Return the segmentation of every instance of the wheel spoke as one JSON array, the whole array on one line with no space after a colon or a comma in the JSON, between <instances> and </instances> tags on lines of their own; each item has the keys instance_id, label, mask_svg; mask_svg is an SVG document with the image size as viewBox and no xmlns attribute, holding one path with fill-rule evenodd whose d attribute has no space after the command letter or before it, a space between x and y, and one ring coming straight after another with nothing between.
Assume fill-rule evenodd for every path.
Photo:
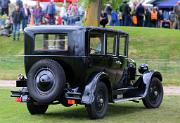
<instances>
[{"instance_id":1,"label":"wheel spoke","mask_svg":"<svg viewBox=\"0 0 180 123\"><path fill-rule=\"evenodd\" d=\"M155 83L151 83L150 88L149 96L151 103L156 104L159 98L160 90L160 88L159 88L157 83L153 82Z\"/></svg>"}]
</instances>

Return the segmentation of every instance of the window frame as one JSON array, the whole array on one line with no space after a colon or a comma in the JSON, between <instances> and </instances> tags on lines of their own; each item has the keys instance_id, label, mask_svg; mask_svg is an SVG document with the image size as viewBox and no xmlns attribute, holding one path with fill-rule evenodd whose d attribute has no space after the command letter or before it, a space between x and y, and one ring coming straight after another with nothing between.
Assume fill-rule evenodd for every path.
<instances>
[{"instance_id":1,"label":"window frame","mask_svg":"<svg viewBox=\"0 0 180 123\"><path fill-rule=\"evenodd\" d=\"M119 56L123 56L128 57L128 50L129 46L128 48L129 42L129 36L127 35L120 35L118 36L118 40L117 47L118 45L117 52L118 57ZM120 39L124 38L124 51L122 53L124 54L120 54L120 50L121 46L120 47L122 40Z\"/></svg>"},{"instance_id":2,"label":"window frame","mask_svg":"<svg viewBox=\"0 0 180 123\"><path fill-rule=\"evenodd\" d=\"M117 56L117 46L118 38L118 34L114 33L106 33L106 50L105 48L106 52L106 55L115 56ZM111 53L108 53L108 34L111 35L113 35L114 38L113 43L113 48L112 46L113 50L111 55Z\"/></svg>"},{"instance_id":3,"label":"window frame","mask_svg":"<svg viewBox=\"0 0 180 123\"><path fill-rule=\"evenodd\" d=\"M69 50L69 33L67 32L63 32L61 33L38 33L34 34L34 38L33 41L34 39L33 44L33 51L36 52L68 52ZM63 34L61 35L65 34L63 35L67 36L67 50L55 49L51 50L47 49L43 50L42 48L42 50L38 49L36 49L36 40L37 42L36 37L38 35L60 35Z\"/></svg>"},{"instance_id":4,"label":"window frame","mask_svg":"<svg viewBox=\"0 0 180 123\"><path fill-rule=\"evenodd\" d=\"M93 32L89 32L88 37L88 55L91 56L102 56L106 55L106 45L107 47L106 42L106 33L104 32L91 31ZM90 46L91 42L90 40L91 38L91 34L98 34L96 35L100 34L98 35L102 34L103 36L103 44L105 44L101 47L103 47L103 52L102 50L103 54L91 54L91 46L90 48L91 44Z\"/></svg>"}]
</instances>

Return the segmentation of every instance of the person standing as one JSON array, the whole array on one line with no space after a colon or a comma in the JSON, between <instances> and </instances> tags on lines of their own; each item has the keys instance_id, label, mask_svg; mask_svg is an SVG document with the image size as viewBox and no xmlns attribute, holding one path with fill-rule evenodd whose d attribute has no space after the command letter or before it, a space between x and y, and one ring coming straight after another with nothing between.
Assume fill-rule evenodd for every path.
<instances>
[{"instance_id":1,"label":"person standing","mask_svg":"<svg viewBox=\"0 0 180 123\"><path fill-rule=\"evenodd\" d=\"M65 21L66 23L67 21L67 15L66 6L63 4L60 8L60 15L63 21L63 25Z\"/></svg>"},{"instance_id":2,"label":"person standing","mask_svg":"<svg viewBox=\"0 0 180 123\"><path fill-rule=\"evenodd\" d=\"M144 17L145 9L141 3L140 3L136 10L137 22L137 26L141 26L142 27L144 22L142 21L144 21Z\"/></svg>"},{"instance_id":3,"label":"person standing","mask_svg":"<svg viewBox=\"0 0 180 123\"><path fill-rule=\"evenodd\" d=\"M174 29L176 24L175 25L176 17L176 16L173 10L172 12L171 10L170 14L170 18L169 16L170 20L170 28L173 29Z\"/></svg>"},{"instance_id":4,"label":"person standing","mask_svg":"<svg viewBox=\"0 0 180 123\"><path fill-rule=\"evenodd\" d=\"M107 4L106 5L105 10L104 10L106 14L107 12L108 20L108 25L110 25L112 19L111 16L112 18L111 12L112 14L112 7L110 3L109 3Z\"/></svg>"},{"instance_id":5,"label":"person standing","mask_svg":"<svg viewBox=\"0 0 180 123\"><path fill-rule=\"evenodd\" d=\"M33 10L33 14L34 22L36 26L40 25L42 16L42 9L39 2L37 2L37 4Z\"/></svg>"},{"instance_id":6,"label":"person standing","mask_svg":"<svg viewBox=\"0 0 180 123\"><path fill-rule=\"evenodd\" d=\"M31 15L30 10L27 5L26 3L23 8L23 14L22 27L23 31L25 27L27 27L28 22L29 24L29 19Z\"/></svg>"},{"instance_id":7,"label":"person standing","mask_svg":"<svg viewBox=\"0 0 180 123\"><path fill-rule=\"evenodd\" d=\"M23 14L22 11L21 11L19 6L17 4L15 8L16 9L12 12L12 16L13 28L13 40L16 40L16 32L17 34L17 40L21 39L20 38L20 25L23 18Z\"/></svg>"},{"instance_id":8,"label":"person standing","mask_svg":"<svg viewBox=\"0 0 180 123\"><path fill-rule=\"evenodd\" d=\"M102 10L101 14L100 15L100 25L104 26L103 27L104 29L105 27L108 23L108 16L106 12Z\"/></svg>"},{"instance_id":9,"label":"person standing","mask_svg":"<svg viewBox=\"0 0 180 123\"><path fill-rule=\"evenodd\" d=\"M176 15L176 21L177 29L180 29L180 2L179 0L174 8L174 11Z\"/></svg>"},{"instance_id":10,"label":"person standing","mask_svg":"<svg viewBox=\"0 0 180 123\"><path fill-rule=\"evenodd\" d=\"M113 10L111 15L111 19L110 26L116 26L118 21L118 16L117 12Z\"/></svg>"},{"instance_id":11,"label":"person standing","mask_svg":"<svg viewBox=\"0 0 180 123\"><path fill-rule=\"evenodd\" d=\"M124 26L129 26L130 25L129 21L130 19L130 15L131 9L129 5L126 0L124 0L122 4L120 5L119 10L121 13L122 11L123 25Z\"/></svg>"},{"instance_id":12,"label":"person standing","mask_svg":"<svg viewBox=\"0 0 180 123\"><path fill-rule=\"evenodd\" d=\"M151 19L151 14L149 8L146 8L145 11L145 19L144 26L146 27L150 27Z\"/></svg>"},{"instance_id":13,"label":"person standing","mask_svg":"<svg viewBox=\"0 0 180 123\"><path fill-rule=\"evenodd\" d=\"M67 24L70 25L74 25L76 21L76 18L78 14L78 8L77 4L73 3L70 3L68 7L67 15L68 14L67 20Z\"/></svg>"},{"instance_id":14,"label":"person standing","mask_svg":"<svg viewBox=\"0 0 180 123\"><path fill-rule=\"evenodd\" d=\"M155 7L154 7L151 12L151 21L152 27L157 27L158 13Z\"/></svg>"},{"instance_id":15,"label":"person standing","mask_svg":"<svg viewBox=\"0 0 180 123\"><path fill-rule=\"evenodd\" d=\"M118 15L119 22L119 26L123 26L123 23L122 12L119 12Z\"/></svg>"},{"instance_id":16,"label":"person standing","mask_svg":"<svg viewBox=\"0 0 180 123\"><path fill-rule=\"evenodd\" d=\"M46 9L46 12L49 17L49 24L51 25L55 24L55 18L56 10L55 5L53 1L54 0L51 0Z\"/></svg>"},{"instance_id":17,"label":"person standing","mask_svg":"<svg viewBox=\"0 0 180 123\"><path fill-rule=\"evenodd\" d=\"M164 20L163 12L164 11L160 10L158 12L158 22L157 23L159 24L157 24L159 28L161 28Z\"/></svg>"},{"instance_id":18,"label":"person standing","mask_svg":"<svg viewBox=\"0 0 180 123\"><path fill-rule=\"evenodd\" d=\"M7 14L5 15L9 16L9 6L10 0L0 0L1 5L0 3L0 5L2 10L1 11L1 15Z\"/></svg>"},{"instance_id":19,"label":"person standing","mask_svg":"<svg viewBox=\"0 0 180 123\"><path fill-rule=\"evenodd\" d=\"M19 6L20 10L23 8L23 4L22 0L16 0L16 5Z\"/></svg>"}]
</instances>

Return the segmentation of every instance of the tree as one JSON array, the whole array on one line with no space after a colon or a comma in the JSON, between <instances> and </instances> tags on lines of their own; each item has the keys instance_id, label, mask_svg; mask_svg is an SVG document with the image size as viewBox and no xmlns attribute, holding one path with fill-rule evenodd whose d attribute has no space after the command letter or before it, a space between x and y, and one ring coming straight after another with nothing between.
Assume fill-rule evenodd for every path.
<instances>
[{"instance_id":1,"label":"tree","mask_svg":"<svg viewBox=\"0 0 180 123\"><path fill-rule=\"evenodd\" d=\"M110 0L110 2L112 6L115 10L120 8L119 7L120 3L122 3L122 0Z\"/></svg>"},{"instance_id":2,"label":"tree","mask_svg":"<svg viewBox=\"0 0 180 123\"><path fill-rule=\"evenodd\" d=\"M89 0L88 6L87 7L85 25L92 26L99 26L99 22L100 14L102 6L102 0Z\"/></svg>"},{"instance_id":3,"label":"tree","mask_svg":"<svg viewBox=\"0 0 180 123\"><path fill-rule=\"evenodd\" d=\"M83 2L86 6L87 4L86 9L87 7L87 13L86 17L87 16L85 21L85 25L92 26L99 26L99 22L101 10L102 10L104 5L109 2L115 10L118 9L119 5L122 1L123 0L83 0L85 1L81 0L81 2Z\"/></svg>"}]
</instances>

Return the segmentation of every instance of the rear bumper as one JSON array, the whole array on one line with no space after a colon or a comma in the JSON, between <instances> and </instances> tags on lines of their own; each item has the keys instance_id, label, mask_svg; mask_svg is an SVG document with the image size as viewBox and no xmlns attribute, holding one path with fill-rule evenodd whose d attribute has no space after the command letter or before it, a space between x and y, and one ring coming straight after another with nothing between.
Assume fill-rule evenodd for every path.
<instances>
[{"instance_id":1,"label":"rear bumper","mask_svg":"<svg viewBox=\"0 0 180 123\"><path fill-rule=\"evenodd\" d=\"M16 82L16 87L22 87L22 89L18 91L11 91L11 97L15 97L17 102L27 102L28 99L30 95L29 94L27 87L27 79L23 78L25 77L21 75L17 81ZM64 91L64 100L66 100L66 102L71 101L75 102L77 104L82 104L81 99L82 101L82 93L81 93L77 90L79 90L78 86L77 88L72 88L74 89L69 88L65 88ZM59 100L60 102L62 101L60 100Z\"/></svg>"},{"instance_id":2,"label":"rear bumper","mask_svg":"<svg viewBox=\"0 0 180 123\"><path fill-rule=\"evenodd\" d=\"M16 97L17 98L16 101L19 102L27 102L28 98L28 93L27 88L22 88L22 90L16 91L11 91L11 97Z\"/></svg>"},{"instance_id":3,"label":"rear bumper","mask_svg":"<svg viewBox=\"0 0 180 123\"><path fill-rule=\"evenodd\" d=\"M78 92L77 93L77 89L65 89L65 93L64 98L65 96L64 101L65 99L67 103L69 100L73 100L75 103L76 104L81 104L81 96L82 94ZM27 89L27 87L23 87L21 90L17 91L11 91L11 97L15 97L16 98L16 102L27 102L29 97L29 93Z\"/></svg>"}]
</instances>

